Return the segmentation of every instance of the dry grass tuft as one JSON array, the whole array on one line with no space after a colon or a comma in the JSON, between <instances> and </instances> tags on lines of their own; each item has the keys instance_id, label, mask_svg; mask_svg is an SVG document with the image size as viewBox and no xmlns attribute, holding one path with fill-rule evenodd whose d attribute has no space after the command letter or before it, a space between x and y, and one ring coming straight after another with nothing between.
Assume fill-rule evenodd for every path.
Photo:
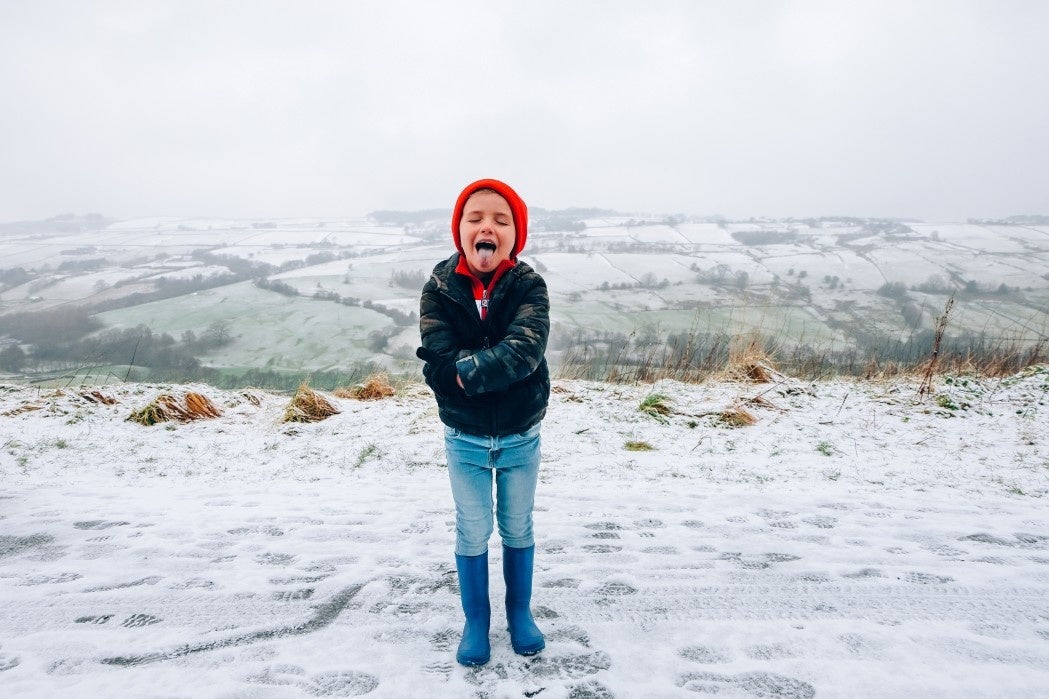
<instances>
[{"instance_id":1,"label":"dry grass tuft","mask_svg":"<svg viewBox=\"0 0 1049 699\"><path fill-rule=\"evenodd\" d=\"M746 399L742 402L746 405L771 409L779 411L785 411L785 409L776 405L760 394Z\"/></svg>"},{"instance_id":2,"label":"dry grass tuft","mask_svg":"<svg viewBox=\"0 0 1049 699\"><path fill-rule=\"evenodd\" d=\"M127 419L148 426L167 421L183 422L220 417L222 413L206 396L193 392L189 392L180 399L170 394L160 394L150 403L141 409L132 412Z\"/></svg>"},{"instance_id":3,"label":"dry grass tuft","mask_svg":"<svg viewBox=\"0 0 1049 699\"><path fill-rule=\"evenodd\" d=\"M190 392L185 395L184 400L186 411L195 419L216 418L221 416L221 411L205 396L199 393Z\"/></svg>"},{"instance_id":4,"label":"dry grass tuft","mask_svg":"<svg viewBox=\"0 0 1049 699\"><path fill-rule=\"evenodd\" d=\"M253 393L245 391L241 394L244 399L253 406L258 407L261 405L261 398L257 395Z\"/></svg>"},{"instance_id":5,"label":"dry grass tuft","mask_svg":"<svg viewBox=\"0 0 1049 699\"><path fill-rule=\"evenodd\" d=\"M338 398L362 400L378 400L395 395L396 391L390 384L388 375L383 371L369 376L362 384L358 384L350 388L338 388L332 393Z\"/></svg>"},{"instance_id":6,"label":"dry grass tuft","mask_svg":"<svg viewBox=\"0 0 1049 699\"><path fill-rule=\"evenodd\" d=\"M334 405L323 396L308 387L308 382L304 381L299 387L284 412L283 422L317 422L340 412Z\"/></svg>"},{"instance_id":7,"label":"dry grass tuft","mask_svg":"<svg viewBox=\"0 0 1049 699\"><path fill-rule=\"evenodd\" d=\"M753 414L741 407L732 407L716 413L716 421L719 425L730 428L738 428L748 426L755 424L757 420Z\"/></svg>"},{"instance_id":8,"label":"dry grass tuft","mask_svg":"<svg viewBox=\"0 0 1049 699\"><path fill-rule=\"evenodd\" d=\"M650 444L648 442L636 440L629 440L624 443L624 448L628 451L653 451L655 448Z\"/></svg>"},{"instance_id":9,"label":"dry grass tuft","mask_svg":"<svg viewBox=\"0 0 1049 699\"><path fill-rule=\"evenodd\" d=\"M11 417L28 412L42 409L45 406L26 403L17 408L1 413L0 414L5 417Z\"/></svg>"},{"instance_id":10,"label":"dry grass tuft","mask_svg":"<svg viewBox=\"0 0 1049 699\"><path fill-rule=\"evenodd\" d=\"M119 403L116 399L97 390L82 392L80 396L87 401L98 404L113 405Z\"/></svg>"},{"instance_id":11,"label":"dry grass tuft","mask_svg":"<svg viewBox=\"0 0 1049 699\"><path fill-rule=\"evenodd\" d=\"M764 340L755 334L748 337L740 337L737 343L730 348L728 367L726 372L729 378L754 383L770 383L777 373L771 350L767 348Z\"/></svg>"}]
</instances>

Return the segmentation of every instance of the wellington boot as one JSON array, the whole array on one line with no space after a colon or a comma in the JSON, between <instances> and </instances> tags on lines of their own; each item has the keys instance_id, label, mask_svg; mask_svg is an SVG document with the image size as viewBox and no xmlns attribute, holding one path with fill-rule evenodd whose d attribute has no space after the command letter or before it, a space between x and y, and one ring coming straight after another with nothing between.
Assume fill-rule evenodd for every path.
<instances>
[{"instance_id":1,"label":"wellington boot","mask_svg":"<svg viewBox=\"0 0 1049 699\"><path fill-rule=\"evenodd\" d=\"M457 648L456 658L459 663L466 666L483 665L489 661L491 653L489 637L491 611L489 597L488 551L478 556L464 556L456 555L456 561L462 606L466 619L461 642Z\"/></svg>"},{"instance_id":2,"label":"wellington boot","mask_svg":"<svg viewBox=\"0 0 1049 699\"><path fill-rule=\"evenodd\" d=\"M545 646L544 637L534 622L530 607L533 574L534 546L523 548L513 548L503 545L503 569L506 588L506 614L513 650L520 655L532 655L542 650Z\"/></svg>"}]
</instances>

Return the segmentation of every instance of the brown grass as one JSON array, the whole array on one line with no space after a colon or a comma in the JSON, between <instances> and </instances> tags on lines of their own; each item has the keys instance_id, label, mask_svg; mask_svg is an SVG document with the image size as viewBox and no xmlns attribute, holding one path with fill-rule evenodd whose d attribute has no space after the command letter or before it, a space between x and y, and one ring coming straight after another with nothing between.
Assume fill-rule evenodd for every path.
<instances>
[{"instance_id":1,"label":"brown grass","mask_svg":"<svg viewBox=\"0 0 1049 699\"><path fill-rule=\"evenodd\" d=\"M785 409L776 405L760 394L743 400L743 404L753 406L762 407L783 412Z\"/></svg>"},{"instance_id":2,"label":"brown grass","mask_svg":"<svg viewBox=\"0 0 1049 699\"><path fill-rule=\"evenodd\" d=\"M730 348L728 366L726 370L727 378L754 383L767 383L771 382L776 371L771 349L767 347L766 343L760 336L754 335L738 336Z\"/></svg>"},{"instance_id":3,"label":"brown grass","mask_svg":"<svg viewBox=\"0 0 1049 699\"><path fill-rule=\"evenodd\" d=\"M45 406L32 404L24 404L17 408L1 413L0 414L5 417L11 417L28 412L42 409Z\"/></svg>"},{"instance_id":4,"label":"brown grass","mask_svg":"<svg viewBox=\"0 0 1049 699\"><path fill-rule=\"evenodd\" d=\"M741 407L731 407L717 413L716 421L720 425L731 428L738 428L753 425L758 421L753 414Z\"/></svg>"},{"instance_id":5,"label":"brown grass","mask_svg":"<svg viewBox=\"0 0 1049 699\"><path fill-rule=\"evenodd\" d=\"M948 323L949 316L954 304L954 297L952 294L946 302L943 314L938 318L936 328L934 332L934 342L931 355L926 368L923 373L922 380L919 390L919 397L922 398L933 392L932 383L933 377L939 357L941 342Z\"/></svg>"},{"instance_id":6,"label":"brown grass","mask_svg":"<svg viewBox=\"0 0 1049 699\"><path fill-rule=\"evenodd\" d=\"M347 388L337 388L332 394L339 398L361 400L378 400L395 395L395 390L390 383L388 375L384 372L380 372L367 377L363 383Z\"/></svg>"},{"instance_id":7,"label":"brown grass","mask_svg":"<svg viewBox=\"0 0 1049 699\"><path fill-rule=\"evenodd\" d=\"M194 419L215 418L220 417L222 413L207 397L199 393L189 392L184 396L184 402L186 410Z\"/></svg>"},{"instance_id":8,"label":"brown grass","mask_svg":"<svg viewBox=\"0 0 1049 699\"><path fill-rule=\"evenodd\" d=\"M167 421L182 422L220 417L222 413L206 396L193 392L189 392L180 398L169 394L160 394L150 403L141 409L132 412L127 419L148 426Z\"/></svg>"},{"instance_id":9,"label":"brown grass","mask_svg":"<svg viewBox=\"0 0 1049 699\"><path fill-rule=\"evenodd\" d=\"M108 405L113 405L119 403L116 399L97 390L82 392L80 396L86 400L93 403Z\"/></svg>"},{"instance_id":10,"label":"brown grass","mask_svg":"<svg viewBox=\"0 0 1049 699\"><path fill-rule=\"evenodd\" d=\"M304 381L299 387L284 412L282 422L317 422L340 412L335 406L322 395L309 388L308 382Z\"/></svg>"}]
</instances>

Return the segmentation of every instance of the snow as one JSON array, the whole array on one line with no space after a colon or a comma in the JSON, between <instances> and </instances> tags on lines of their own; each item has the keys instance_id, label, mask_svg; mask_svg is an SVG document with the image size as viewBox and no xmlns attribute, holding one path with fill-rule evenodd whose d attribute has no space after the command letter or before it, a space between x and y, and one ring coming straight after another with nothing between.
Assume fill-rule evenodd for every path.
<instances>
[{"instance_id":1,"label":"snow","mask_svg":"<svg viewBox=\"0 0 1049 699\"><path fill-rule=\"evenodd\" d=\"M83 389L48 390L0 386L0 595L0 675L6 696L429 696L658 697L711 693L730 696L1046 696L1049 672L1049 366L1006 380L938 378L934 396L918 401L914 382L803 382L615 385L557 380L543 431L544 454L537 500L534 608L548 648L532 659L513 655L501 617L498 537L492 538L493 658L483 668L465 669L453 661L461 625L453 564L454 520L436 411L426 387L411 384L387 401L335 400L342 413L309 426L279 423L287 397L258 391L222 391L205 386L112 385L98 389L120 403L101 406L82 397ZM206 393L225 413L216 420L145 427L124 419L163 391ZM718 412L760 395L755 426L735 429L717 426ZM660 421L637 409L650 393L662 394L673 412ZM626 441L646 442L654 451L627 451Z\"/></svg>"}]
</instances>

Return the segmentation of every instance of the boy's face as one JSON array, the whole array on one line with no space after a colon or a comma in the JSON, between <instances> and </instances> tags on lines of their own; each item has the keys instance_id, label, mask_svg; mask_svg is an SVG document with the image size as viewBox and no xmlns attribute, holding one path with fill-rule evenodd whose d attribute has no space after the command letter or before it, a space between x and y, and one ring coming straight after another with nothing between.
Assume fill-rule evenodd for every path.
<instances>
[{"instance_id":1,"label":"boy's face","mask_svg":"<svg viewBox=\"0 0 1049 699\"><path fill-rule=\"evenodd\" d=\"M481 191L470 196L465 205L459 227L460 239L467 265L473 274L479 277L492 274L501 262L510 258L516 239L516 230L509 204L503 197L493 191Z\"/></svg>"}]
</instances>

